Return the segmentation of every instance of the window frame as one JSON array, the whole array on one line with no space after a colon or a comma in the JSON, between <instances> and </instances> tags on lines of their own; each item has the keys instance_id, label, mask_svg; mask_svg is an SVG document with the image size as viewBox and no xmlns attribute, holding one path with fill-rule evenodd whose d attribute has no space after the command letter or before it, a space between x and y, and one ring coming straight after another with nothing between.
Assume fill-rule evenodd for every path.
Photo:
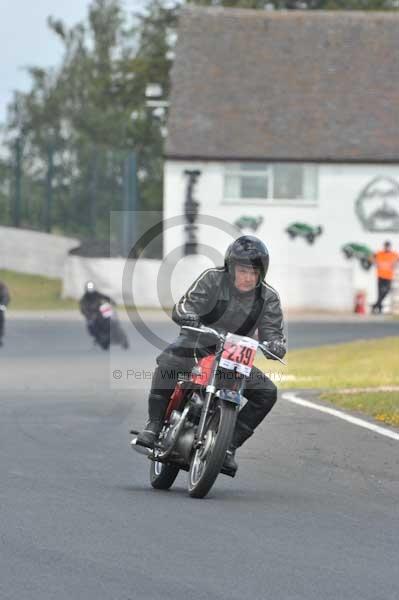
<instances>
[{"instance_id":1,"label":"window frame","mask_svg":"<svg viewBox=\"0 0 399 600\"><path fill-rule=\"evenodd\" d=\"M319 202L319 165L315 163L305 162L277 161L258 162L225 162L223 166L223 195L222 204L237 206L242 205L247 206L251 205L276 206L318 206ZM236 198L226 196L226 184L228 175L242 177L240 176L250 175L259 176L268 171L268 181L273 194L274 192L274 165L293 165L291 164L299 165L305 170L310 167L315 170L315 189L314 198L275 198L272 196L255 198L246 198L241 196ZM245 171L240 167L247 164L259 164L259 170L252 170Z\"/></svg>"}]
</instances>

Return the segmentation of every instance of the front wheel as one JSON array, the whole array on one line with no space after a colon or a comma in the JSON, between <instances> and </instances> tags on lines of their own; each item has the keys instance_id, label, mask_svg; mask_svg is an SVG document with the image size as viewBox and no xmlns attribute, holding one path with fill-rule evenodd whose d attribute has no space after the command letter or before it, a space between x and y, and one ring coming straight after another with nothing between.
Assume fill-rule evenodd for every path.
<instances>
[{"instance_id":1,"label":"front wheel","mask_svg":"<svg viewBox=\"0 0 399 600\"><path fill-rule=\"evenodd\" d=\"M157 489L161 489L165 490L170 488L173 484L177 476L179 471L179 467L171 464L162 463L158 461L151 461L150 474L150 482L153 488Z\"/></svg>"},{"instance_id":2,"label":"front wheel","mask_svg":"<svg viewBox=\"0 0 399 600\"><path fill-rule=\"evenodd\" d=\"M188 479L188 491L190 496L196 498L203 498L209 492L221 470L225 458L226 452L231 442L236 423L237 413L236 406L227 402L220 401L216 406L216 410L209 422L204 438L204 443L202 447L196 450L192 459Z\"/></svg>"},{"instance_id":3,"label":"front wheel","mask_svg":"<svg viewBox=\"0 0 399 600\"><path fill-rule=\"evenodd\" d=\"M97 335L96 340L97 342L103 350L108 350L110 346L110 340L109 335L100 333L101 334Z\"/></svg>"},{"instance_id":4,"label":"front wheel","mask_svg":"<svg viewBox=\"0 0 399 600\"><path fill-rule=\"evenodd\" d=\"M365 258L362 258L360 262L364 270L368 270L371 268L372 264L372 263L369 259Z\"/></svg>"}]
</instances>

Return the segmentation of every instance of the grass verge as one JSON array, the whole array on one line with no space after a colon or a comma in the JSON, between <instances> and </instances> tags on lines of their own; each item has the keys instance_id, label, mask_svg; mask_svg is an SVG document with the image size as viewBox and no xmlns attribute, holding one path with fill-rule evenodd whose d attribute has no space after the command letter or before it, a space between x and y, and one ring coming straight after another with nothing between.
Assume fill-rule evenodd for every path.
<instances>
[{"instance_id":1,"label":"grass verge","mask_svg":"<svg viewBox=\"0 0 399 600\"><path fill-rule=\"evenodd\" d=\"M374 391L372 392L358 392L351 394L332 393L328 392L321 394L321 398L337 406L348 410L361 412L371 416L377 420L384 422L393 426L399 427L399 391L388 392L380 391Z\"/></svg>"},{"instance_id":2,"label":"grass verge","mask_svg":"<svg viewBox=\"0 0 399 600\"><path fill-rule=\"evenodd\" d=\"M60 310L77 309L77 302L74 300L65 300L61 299L61 290L62 284L61 280L34 275L24 274L6 270L0 270L0 279L6 284L9 289L11 298L10 306L10 310Z\"/></svg>"},{"instance_id":3,"label":"grass verge","mask_svg":"<svg viewBox=\"0 0 399 600\"><path fill-rule=\"evenodd\" d=\"M389 337L375 340L365 340L342 344L292 351L287 356L288 368L278 363L261 359L258 364L260 368L270 376L280 388L322 389L321 398L348 410L358 411L395 426L399 426L399 392L395 390L390 391L382 388L399 387L399 371L398 367L399 345L399 337Z\"/></svg>"},{"instance_id":4,"label":"grass verge","mask_svg":"<svg viewBox=\"0 0 399 600\"><path fill-rule=\"evenodd\" d=\"M11 298L10 307L10 311L19 310L79 310L78 305L78 301L73 299L61 299L62 282L61 279L51 278L35 275L25 274L7 270L0 270L0 279L6 284L9 289ZM125 307L117 305L117 308L121 313L125 310L129 310L129 306ZM147 310L151 312L153 309L140 308L140 313L145 312Z\"/></svg>"}]
</instances>

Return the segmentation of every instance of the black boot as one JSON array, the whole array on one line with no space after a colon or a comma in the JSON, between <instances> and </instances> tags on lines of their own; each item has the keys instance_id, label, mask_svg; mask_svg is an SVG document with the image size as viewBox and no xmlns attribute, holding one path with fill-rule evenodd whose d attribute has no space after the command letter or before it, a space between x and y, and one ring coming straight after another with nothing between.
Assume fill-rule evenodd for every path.
<instances>
[{"instance_id":1,"label":"black boot","mask_svg":"<svg viewBox=\"0 0 399 600\"><path fill-rule=\"evenodd\" d=\"M162 428L166 409L170 398L154 394L150 394L149 399L149 419L143 431L137 435L136 444L146 447L153 448L156 440Z\"/></svg>"},{"instance_id":2,"label":"black boot","mask_svg":"<svg viewBox=\"0 0 399 600\"><path fill-rule=\"evenodd\" d=\"M153 421L149 420L146 425L143 431L139 433L136 439L136 444L144 447L153 448L156 440L162 428L162 421Z\"/></svg>"},{"instance_id":3,"label":"black boot","mask_svg":"<svg viewBox=\"0 0 399 600\"><path fill-rule=\"evenodd\" d=\"M221 473L234 477L238 468L238 465L235 459L235 455L236 449L242 445L253 433L252 429L244 423L237 421L235 430L233 436L232 442L228 449L222 466Z\"/></svg>"},{"instance_id":4,"label":"black boot","mask_svg":"<svg viewBox=\"0 0 399 600\"><path fill-rule=\"evenodd\" d=\"M221 469L221 473L234 477L236 472L238 468L238 465L235 459L235 455L236 449L234 446L230 446L226 453L224 461Z\"/></svg>"}]
</instances>

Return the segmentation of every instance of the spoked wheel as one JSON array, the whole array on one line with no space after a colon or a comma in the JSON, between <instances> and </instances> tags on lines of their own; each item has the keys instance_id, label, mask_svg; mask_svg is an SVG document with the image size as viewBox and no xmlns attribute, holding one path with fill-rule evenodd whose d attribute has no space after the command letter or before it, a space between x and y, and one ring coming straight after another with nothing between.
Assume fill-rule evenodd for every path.
<instances>
[{"instance_id":1,"label":"spoked wheel","mask_svg":"<svg viewBox=\"0 0 399 600\"><path fill-rule=\"evenodd\" d=\"M228 448L231 442L236 422L237 412L235 405L225 402L220 402L217 406L214 414L210 420L205 434L204 443L202 447L196 450L192 459L188 479L188 490L191 497L202 498L207 494L213 485L221 469Z\"/></svg>"},{"instance_id":2,"label":"spoked wheel","mask_svg":"<svg viewBox=\"0 0 399 600\"><path fill-rule=\"evenodd\" d=\"M151 461L150 474L150 482L153 488L158 489L169 489L173 484L177 476L179 471L179 467L175 465L163 463L158 461Z\"/></svg>"}]
</instances>

